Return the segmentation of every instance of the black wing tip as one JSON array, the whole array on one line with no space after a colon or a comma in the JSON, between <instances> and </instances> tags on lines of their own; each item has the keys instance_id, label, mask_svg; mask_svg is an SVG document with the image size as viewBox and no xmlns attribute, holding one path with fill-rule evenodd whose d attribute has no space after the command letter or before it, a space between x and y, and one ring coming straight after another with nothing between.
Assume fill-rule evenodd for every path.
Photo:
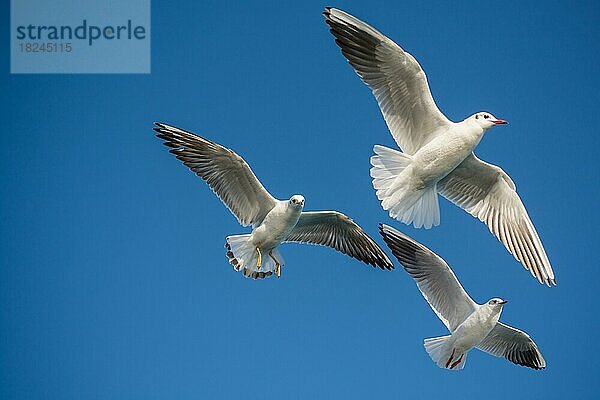
<instances>
[{"instance_id":1,"label":"black wing tip","mask_svg":"<svg viewBox=\"0 0 600 400\"><path fill-rule=\"evenodd\" d=\"M391 236L392 235L397 231L393 228L385 224L381 223L379 225L379 232L385 242L392 251L393 253L392 244L395 242Z\"/></svg>"},{"instance_id":2,"label":"black wing tip","mask_svg":"<svg viewBox=\"0 0 600 400\"><path fill-rule=\"evenodd\" d=\"M546 365L545 361L541 360L539 354L535 359L531 360L518 361L512 360L511 361L515 364L524 367L530 368L538 371L546 369Z\"/></svg>"},{"instance_id":3,"label":"black wing tip","mask_svg":"<svg viewBox=\"0 0 600 400\"><path fill-rule=\"evenodd\" d=\"M165 130L165 124L158 122L153 122L153 131L161 133L160 132L164 130Z\"/></svg>"},{"instance_id":4,"label":"black wing tip","mask_svg":"<svg viewBox=\"0 0 600 400\"><path fill-rule=\"evenodd\" d=\"M337 10L336 8L328 6L327 5L322 13L326 20L325 21L327 25L329 25L333 33L334 26L346 26L346 22L338 18L332 14L332 10Z\"/></svg>"},{"instance_id":5,"label":"black wing tip","mask_svg":"<svg viewBox=\"0 0 600 400\"><path fill-rule=\"evenodd\" d=\"M159 138L164 140L168 140L173 138L173 129L178 129L164 123L158 122L154 122L153 125L153 131L157 133L155 136Z\"/></svg>"},{"instance_id":6,"label":"black wing tip","mask_svg":"<svg viewBox=\"0 0 600 400\"><path fill-rule=\"evenodd\" d=\"M395 268L392 262L388 258L386 255L385 259L381 260L380 260L373 265L374 267L378 267L382 270L393 271Z\"/></svg>"},{"instance_id":7,"label":"black wing tip","mask_svg":"<svg viewBox=\"0 0 600 400\"><path fill-rule=\"evenodd\" d=\"M168 147L175 148L181 148L195 144L202 143L214 146L218 146L231 151L233 151L211 140L205 138L187 130L160 122L154 122L153 131L157 133L155 136L165 141L163 144Z\"/></svg>"},{"instance_id":8,"label":"black wing tip","mask_svg":"<svg viewBox=\"0 0 600 400\"><path fill-rule=\"evenodd\" d=\"M415 270L413 264L416 259L418 254L428 254L432 252L424 246L407 235L386 224L380 224L380 233L394 256L405 270L412 276Z\"/></svg>"},{"instance_id":9,"label":"black wing tip","mask_svg":"<svg viewBox=\"0 0 600 400\"><path fill-rule=\"evenodd\" d=\"M384 235L384 231L388 228L389 228L389 226L385 224L381 223L378 224L379 231L382 236Z\"/></svg>"},{"instance_id":10,"label":"black wing tip","mask_svg":"<svg viewBox=\"0 0 600 400\"><path fill-rule=\"evenodd\" d=\"M383 270L393 271L395 268L393 263L381 247L372 238L368 237L370 241L375 248L380 251L375 251L375 260L374 260L368 264L372 265L374 267L378 267Z\"/></svg>"},{"instance_id":11,"label":"black wing tip","mask_svg":"<svg viewBox=\"0 0 600 400\"><path fill-rule=\"evenodd\" d=\"M383 223L379 223L379 226L380 232L385 232L386 234L388 233L395 234L401 236L405 236L401 232L389 225Z\"/></svg>"},{"instance_id":12,"label":"black wing tip","mask_svg":"<svg viewBox=\"0 0 600 400\"><path fill-rule=\"evenodd\" d=\"M176 137L174 136L172 132L164 128L156 127L152 129L156 132L155 137L163 141L163 145L172 149L168 152L175 154L178 154L173 151L184 147L178 142Z\"/></svg>"},{"instance_id":13,"label":"black wing tip","mask_svg":"<svg viewBox=\"0 0 600 400\"><path fill-rule=\"evenodd\" d=\"M374 259L369 260L371 261L361 260L365 263L372 266L374 268L378 268L384 271L393 271L395 268L392 262L389 258L383 251L380 247L381 255L375 255Z\"/></svg>"},{"instance_id":14,"label":"black wing tip","mask_svg":"<svg viewBox=\"0 0 600 400\"><path fill-rule=\"evenodd\" d=\"M184 159L180 158L181 152L191 145L192 142L203 141L209 141L183 129L160 122L154 122L153 131L157 133L154 136L161 140L164 146L170 149L169 153L173 154L181 161L185 163Z\"/></svg>"},{"instance_id":15,"label":"black wing tip","mask_svg":"<svg viewBox=\"0 0 600 400\"><path fill-rule=\"evenodd\" d=\"M541 366L541 365L527 363L513 362L513 363L522 367L530 368L534 370L539 371L546 369L546 367L545 365Z\"/></svg>"},{"instance_id":16,"label":"black wing tip","mask_svg":"<svg viewBox=\"0 0 600 400\"><path fill-rule=\"evenodd\" d=\"M393 251L393 246L397 246L403 244L417 244L406 235L394 228L388 225L380 223L379 226L379 231L384 240Z\"/></svg>"},{"instance_id":17,"label":"black wing tip","mask_svg":"<svg viewBox=\"0 0 600 400\"><path fill-rule=\"evenodd\" d=\"M547 364L541 352L533 340L525 332L524 335L529 339L528 348L520 350L506 351L502 356L516 365L529 368L536 370L542 370L546 369Z\"/></svg>"},{"instance_id":18,"label":"black wing tip","mask_svg":"<svg viewBox=\"0 0 600 400\"><path fill-rule=\"evenodd\" d=\"M556 281L555 279L551 278L544 278L546 279L541 282L542 285L546 285L547 287L551 288L555 286L557 286Z\"/></svg>"},{"instance_id":19,"label":"black wing tip","mask_svg":"<svg viewBox=\"0 0 600 400\"><path fill-rule=\"evenodd\" d=\"M154 122L153 123L153 131L160 133L167 134L172 134L175 130L179 130L180 128L164 123L156 121Z\"/></svg>"},{"instance_id":20,"label":"black wing tip","mask_svg":"<svg viewBox=\"0 0 600 400\"><path fill-rule=\"evenodd\" d=\"M157 121L153 122L153 130L157 132L167 133L172 134L186 134L194 136L199 137L199 136L187 130L180 128L176 126L167 124L162 122L155 122Z\"/></svg>"},{"instance_id":21,"label":"black wing tip","mask_svg":"<svg viewBox=\"0 0 600 400\"><path fill-rule=\"evenodd\" d=\"M538 282L542 285L544 285L550 288L557 286L556 279L554 278L548 277L544 277L538 276L534 273L531 274L538 280Z\"/></svg>"},{"instance_id":22,"label":"black wing tip","mask_svg":"<svg viewBox=\"0 0 600 400\"><path fill-rule=\"evenodd\" d=\"M373 246L371 249L372 254L368 257L362 257L357 255L349 254L343 252L341 253L349 255L352 257L368 265L370 265L374 268L379 268L383 271L393 271L395 268L392 261L390 259L380 246L371 239L371 245Z\"/></svg>"}]
</instances>

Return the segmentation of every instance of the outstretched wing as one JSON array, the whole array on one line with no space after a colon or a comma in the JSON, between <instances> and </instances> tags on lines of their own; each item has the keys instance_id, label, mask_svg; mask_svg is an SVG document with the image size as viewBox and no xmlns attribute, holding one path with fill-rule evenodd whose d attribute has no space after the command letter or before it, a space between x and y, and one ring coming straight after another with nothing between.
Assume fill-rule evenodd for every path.
<instances>
[{"instance_id":1,"label":"outstretched wing","mask_svg":"<svg viewBox=\"0 0 600 400\"><path fill-rule=\"evenodd\" d=\"M526 267L540 282L549 285L556 284L553 271L541 241L516 190L514 183L510 178L501 168L482 161L473 154L465 159L458 167L438 183L438 190L442 195L486 224L494 236L498 238L512 255Z\"/></svg>"},{"instance_id":2,"label":"outstretched wing","mask_svg":"<svg viewBox=\"0 0 600 400\"><path fill-rule=\"evenodd\" d=\"M387 225L380 225L380 232L394 255L417 284L419 289L434 311L452 333L475 309L477 305L463 288L451 269L444 260L427 248L406 235Z\"/></svg>"},{"instance_id":3,"label":"outstretched wing","mask_svg":"<svg viewBox=\"0 0 600 400\"><path fill-rule=\"evenodd\" d=\"M503 357L516 364L532 368L537 370L546 368L546 363L540 351L529 335L522 331L499 322L488 335L477 347L481 350L498 357Z\"/></svg>"},{"instance_id":4,"label":"outstretched wing","mask_svg":"<svg viewBox=\"0 0 600 400\"><path fill-rule=\"evenodd\" d=\"M437 107L431 94L425 73L415 58L390 39L366 23L343 11L333 8L326 8L324 15L337 44L346 58L363 81L369 86L377 100L384 118L396 142L405 153L412 154L438 134L445 131L451 123Z\"/></svg>"},{"instance_id":5,"label":"outstretched wing","mask_svg":"<svg viewBox=\"0 0 600 400\"><path fill-rule=\"evenodd\" d=\"M251 225L256 226L260 224L266 215L276 205L276 199L269 194L256 177L246 162L235 152L218 144L181 129L161 123L155 123L156 136L164 140L164 144L171 148L170 152L201 178L207 182L210 187L237 218L241 225L246 226Z\"/></svg>"},{"instance_id":6,"label":"outstretched wing","mask_svg":"<svg viewBox=\"0 0 600 400\"><path fill-rule=\"evenodd\" d=\"M285 242L296 242L316 244L331 247L349 256L368 264L389 270L393 269L393 265L385 253L352 219L341 213L334 211L321 211L317 212L302 212L298 222Z\"/></svg>"}]
</instances>

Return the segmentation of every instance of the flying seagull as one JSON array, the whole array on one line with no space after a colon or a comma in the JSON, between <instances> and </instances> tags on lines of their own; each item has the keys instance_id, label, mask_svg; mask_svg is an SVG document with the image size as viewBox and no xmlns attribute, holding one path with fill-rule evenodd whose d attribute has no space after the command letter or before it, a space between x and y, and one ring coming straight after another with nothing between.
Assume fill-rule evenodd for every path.
<instances>
[{"instance_id":1,"label":"flying seagull","mask_svg":"<svg viewBox=\"0 0 600 400\"><path fill-rule=\"evenodd\" d=\"M443 259L421 244L391 227L386 225L380 225L380 232L393 254L416 282L419 289L433 310L450 331L452 335L425 339L424 344L426 351L438 366L449 369L463 369L468 353L474 347L498 357L503 357L516 364L536 369L545 369L546 362L533 340L524 332L499 322L499 318L506 301L499 298L493 298L483 304L477 304L465 291L450 268Z\"/></svg>"},{"instance_id":2,"label":"flying seagull","mask_svg":"<svg viewBox=\"0 0 600 400\"><path fill-rule=\"evenodd\" d=\"M302 195L294 195L288 200L277 200L264 188L245 161L235 152L216 143L184 130L161 123L154 123L157 135L177 158L207 183L210 187L236 217L242 226L253 226L252 234L228 236L226 242L227 255L231 264L246 277L260 279L273 275L280 276L280 270L284 265L284 260L277 247L282 243L289 242L307 243L328 246L370 265L389 270L393 269L393 264L382 250L352 219L341 213L334 211L303 212L305 200Z\"/></svg>"},{"instance_id":3,"label":"flying seagull","mask_svg":"<svg viewBox=\"0 0 600 400\"><path fill-rule=\"evenodd\" d=\"M326 8L324 15L337 44L358 75L372 90L389 129L402 152L379 145L374 146L375 155L371 159L373 184L378 198L391 217L417 228L439 225L440 215L437 192L486 224L512 255L542 283L556 285L554 274L544 248L510 177L499 167L482 161L472 153L488 128L508 123L487 112L479 112L458 123L448 120L435 104L424 71L414 57L374 28L345 12L334 8Z\"/></svg>"}]
</instances>

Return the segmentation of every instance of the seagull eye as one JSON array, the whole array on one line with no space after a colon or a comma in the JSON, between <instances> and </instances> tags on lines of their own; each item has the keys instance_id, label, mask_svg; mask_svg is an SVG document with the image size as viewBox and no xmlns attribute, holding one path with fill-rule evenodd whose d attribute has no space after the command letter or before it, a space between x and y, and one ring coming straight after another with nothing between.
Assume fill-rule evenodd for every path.
<instances>
[{"instance_id":1,"label":"seagull eye","mask_svg":"<svg viewBox=\"0 0 600 400\"><path fill-rule=\"evenodd\" d=\"M476 116L475 114L475 119L478 119L479 117L478 113Z\"/></svg>"},{"instance_id":2,"label":"seagull eye","mask_svg":"<svg viewBox=\"0 0 600 400\"><path fill-rule=\"evenodd\" d=\"M489 119L490 118L489 115L485 114L487 115L484 115L485 120L486 119Z\"/></svg>"}]
</instances>

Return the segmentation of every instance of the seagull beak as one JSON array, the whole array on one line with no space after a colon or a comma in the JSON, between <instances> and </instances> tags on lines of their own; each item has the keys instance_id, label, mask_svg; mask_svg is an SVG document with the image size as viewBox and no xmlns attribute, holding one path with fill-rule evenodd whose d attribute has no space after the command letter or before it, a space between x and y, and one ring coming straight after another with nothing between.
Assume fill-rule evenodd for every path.
<instances>
[{"instance_id":1,"label":"seagull beak","mask_svg":"<svg viewBox=\"0 0 600 400\"><path fill-rule=\"evenodd\" d=\"M503 305L509 302L505 300L502 301L498 303L502 305Z\"/></svg>"},{"instance_id":2,"label":"seagull beak","mask_svg":"<svg viewBox=\"0 0 600 400\"><path fill-rule=\"evenodd\" d=\"M492 122L497 125L504 124L508 124L508 122L504 120L496 120Z\"/></svg>"}]
</instances>

